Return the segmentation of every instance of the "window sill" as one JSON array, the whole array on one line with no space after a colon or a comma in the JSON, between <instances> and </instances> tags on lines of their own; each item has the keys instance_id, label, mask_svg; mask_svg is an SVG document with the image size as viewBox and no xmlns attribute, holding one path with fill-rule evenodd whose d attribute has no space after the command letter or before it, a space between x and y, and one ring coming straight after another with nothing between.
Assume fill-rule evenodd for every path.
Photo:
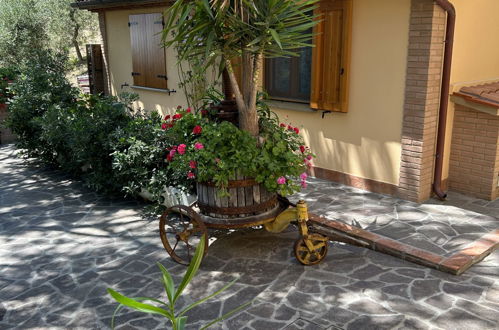
<instances>
[{"instance_id":1,"label":"window sill","mask_svg":"<svg viewBox=\"0 0 499 330\"><path fill-rule=\"evenodd\" d=\"M267 103L271 108L276 108L284 110L288 110L297 111L303 112L316 113L317 111L313 109L307 104L295 102L283 101L272 100L268 100Z\"/></svg>"},{"instance_id":2,"label":"window sill","mask_svg":"<svg viewBox=\"0 0 499 330\"><path fill-rule=\"evenodd\" d=\"M149 91L165 93L170 93L172 92L168 89L164 89L154 88L149 87L137 86L134 85L130 87L133 89L145 90Z\"/></svg>"}]
</instances>

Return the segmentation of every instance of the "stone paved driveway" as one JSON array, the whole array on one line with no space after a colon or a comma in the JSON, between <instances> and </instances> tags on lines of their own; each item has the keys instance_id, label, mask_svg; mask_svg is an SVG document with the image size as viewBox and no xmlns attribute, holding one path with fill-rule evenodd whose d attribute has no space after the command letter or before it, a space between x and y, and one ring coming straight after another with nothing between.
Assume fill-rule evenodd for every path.
<instances>
[{"instance_id":1,"label":"stone paved driveway","mask_svg":"<svg viewBox=\"0 0 499 330\"><path fill-rule=\"evenodd\" d=\"M324 263L309 268L299 265L292 255L292 245L297 235L294 229L275 236L260 230L248 230L217 232L199 274L187 291L188 296L179 303L184 305L217 289L238 276L238 283L222 295L197 309L189 317L192 329L198 329L201 325L246 301L253 300L253 305L212 329L497 329L499 317L499 256L497 252L459 277L442 273L372 251L338 244L330 244L330 252ZM97 195L58 173L27 166L14 157L12 146L0 146L0 329L108 329L115 304L107 295L105 289L110 286L128 295L164 297L155 262L161 262L175 274L175 280L179 280L186 268L172 262L162 247L158 235L157 220L141 217L142 204L132 201L114 200ZM160 319L126 311L117 318L120 329L166 329ZM326 189L335 189L339 186L324 183Z\"/></svg>"}]
</instances>

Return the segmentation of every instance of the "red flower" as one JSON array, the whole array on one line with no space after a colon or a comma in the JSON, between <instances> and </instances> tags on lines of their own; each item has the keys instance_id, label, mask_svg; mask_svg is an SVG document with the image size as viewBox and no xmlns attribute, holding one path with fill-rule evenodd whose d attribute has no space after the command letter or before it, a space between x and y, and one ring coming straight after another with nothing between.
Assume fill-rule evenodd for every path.
<instances>
[{"instance_id":1,"label":"red flower","mask_svg":"<svg viewBox=\"0 0 499 330\"><path fill-rule=\"evenodd\" d=\"M167 124L165 123L164 122L161 126L162 129L165 130L167 129Z\"/></svg>"},{"instance_id":2,"label":"red flower","mask_svg":"<svg viewBox=\"0 0 499 330\"><path fill-rule=\"evenodd\" d=\"M193 169L194 169L198 166L197 165L196 161L192 160L189 162L189 167Z\"/></svg>"},{"instance_id":3,"label":"red flower","mask_svg":"<svg viewBox=\"0 0 499 330\"><path fill-rule=\"evenodd\" d=\"M203 109L202 111L201 109L201 115L203 116L207 116L208 114L208 110Z\"/></svg>"},{"instance_id":4,"label":"red flower","mask_svg":"<svg viewBox=\"0 0 499 330\"><path fill-rule=\"evenodd\" d=\"M281 127L285 128L286 126L286 124L282 123L280 123L280 127Z\"/></svg>"},{"instance_id":5,"label":"red flower","mask_svg":"<svg viewBox=\"0 0 499 330\"><path fill-rule=\"evenodd\" d=\"M173 116L173 120L176 120L182 118L182 114L176 114Z\"/></svg>"},{"instance_id":6,"label":"red flower","mask_svg":"<svg viewBox=\"0 0 499 330\"><path fill-rule=\"evenodd\" d=\"M299 135L299 130L297 127L293 128L293 129L297 135L298 133Z\"/></svg>"},{"instance_id":7,"label":"red flower","mask_svg":"<svg viewBox=\"0 0 499 330\"><path fill-rule=\"evenodd\" d=\"M170 162L174 159L173 158L170 153L166 156L167 161Z\"/></svg>"},{"instance_id":8,"label":"red flower","mask_svg":"<svg viewBox=\"0 0 499 330\"><path fill-rule=\"evenodd\" d=\"M310 156L309 154L306 158L307 160L311 160L312 158L311 154Z\"/></svg>"},{"instance_id":9,"label":"red flower","mask_svg":"<svg viewBox=\"0 0 499 330\"><path fill-rule=\"evenodd\" d=\"M289 125L287 127L288 130L293 130L293 127Z\"/></svg>"},{"instance_id":10,"label":"red flower","mask_svg":"<svg viewBox=\"0 0 499 330\"><path fill-rule=\"evenodd\" d=\"M184 144L180 144L177 149L178 153L182 155L185 154L186 149L186 145Z\"/></svg>"},{"instance_id":11,"label":"red flower","mask_svg":"<svg viewBox=\"0 0 499 330\"><path fill-rule=\"evenodd\" d=\"M306 149L305 146L301 146L299 147L302 154L303 153L304 153Z\"/></svg>"},{"instance_id":12,"label":"red flower","mask_svg":"<svg viewBox=\"0 0 499 330\"><path fill-rule=\"evenodd\" d=\"M192 172L188 172L187 177L190 179L194 179L195 178L195 174Z\"/></svg>"},{"instance_id":13,"label":"red flower","mask_svg":"<svg viewBox=\"0 0 499 330\"><path fill-rule=\"evenodd\" d=\"M166 115L164 118L164 120L167 120L171 118L171 116L170 115Z\"/></svg>"},{"instance_id":14,"label":"red flower","mask_svg":"<svg viewBox=\"0 0 499 330\"><path fill-rule=\"evenodd\" d=\"M194 127L192 133L195 134L201 134L202 130L202 127L198 125Z\"/></svg>"},{"instance_id":15,"label":"red flower","mask_svg":"<svg viewBox=\"0 0 499 330\"><path fill-rule=\"evenodd\" d=\"M186 113L191 113L192 110L189 106L186 110Z\"/></svg>"}]
</instances>

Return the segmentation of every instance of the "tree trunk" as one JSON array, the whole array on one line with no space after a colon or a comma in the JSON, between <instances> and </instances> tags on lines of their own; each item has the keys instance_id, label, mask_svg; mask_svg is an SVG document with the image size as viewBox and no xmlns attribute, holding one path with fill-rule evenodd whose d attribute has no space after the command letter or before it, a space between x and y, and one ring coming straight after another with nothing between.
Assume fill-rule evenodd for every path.
<instances>
[{"instance_id":1,"label":"tree trunk","mask_svg":"<svg viewBox=\"0 0 499 330\"><path fill-rule=\"evenodd\" d=\"M76 13L76 9L71 9L69 14L71 20L74 24L73 30L72 39L71 41L75 49L77 57L79 62L81 63L85 62L81 52L78 41L80 26L76 19L75 15Z\"/></svg>"}]
</instances>

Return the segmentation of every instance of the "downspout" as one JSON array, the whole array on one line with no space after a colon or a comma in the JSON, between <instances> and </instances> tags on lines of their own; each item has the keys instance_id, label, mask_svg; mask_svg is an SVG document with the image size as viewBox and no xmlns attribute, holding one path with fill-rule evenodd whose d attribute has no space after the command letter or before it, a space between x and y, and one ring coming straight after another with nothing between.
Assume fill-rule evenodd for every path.
<instances>
[{"instance_id":1,"label":"downspout","mask_svg":"<svg viewBox=\"0 0 499 330\"><path fill-rule=\"evenodd\" d=\"M443 164L445 141L447 118L449 98L450 84L451 68L452 60L456 18L456 11L454 5L447 0L435 0L436 4L440 6L447 14L444 58L442 76L441 94L440 103L438 123L435 166L434 175L433 190L437 197L443 200L447 197L447 193L442 188L442 180Z\"/></svg>"}]
</instances>

